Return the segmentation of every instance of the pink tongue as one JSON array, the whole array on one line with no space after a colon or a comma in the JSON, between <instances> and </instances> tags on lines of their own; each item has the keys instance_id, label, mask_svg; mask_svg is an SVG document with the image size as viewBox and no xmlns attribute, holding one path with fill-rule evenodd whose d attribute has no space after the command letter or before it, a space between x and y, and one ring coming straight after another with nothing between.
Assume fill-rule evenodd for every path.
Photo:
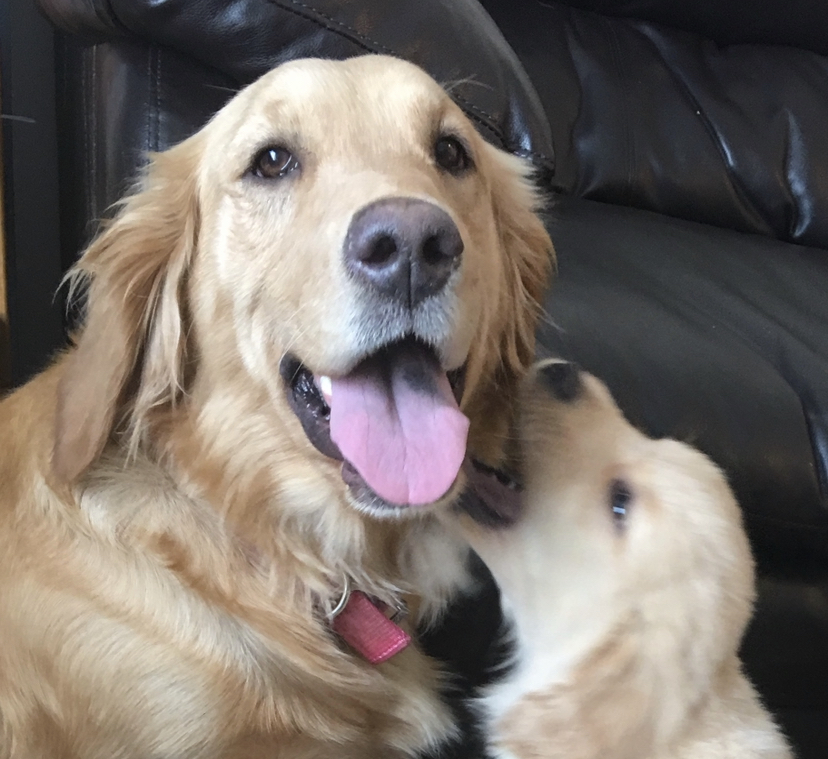
<instances>
[{"instance_id":1,"label":"pink tongue","mask_svg":"<svg viewBox=\"0 0 828 759\"><path fill-rule=\"evenodd\" d=\"M332 379L330 428L332 439L344 457L357 471L376 494L391 503L402 505L421 505L435 502L448 491L456 478L464 458L469 421L459 410L447 378L430 351L416 344L404 344L363 362L348 376Z\"/></svg>"}]
</instances>

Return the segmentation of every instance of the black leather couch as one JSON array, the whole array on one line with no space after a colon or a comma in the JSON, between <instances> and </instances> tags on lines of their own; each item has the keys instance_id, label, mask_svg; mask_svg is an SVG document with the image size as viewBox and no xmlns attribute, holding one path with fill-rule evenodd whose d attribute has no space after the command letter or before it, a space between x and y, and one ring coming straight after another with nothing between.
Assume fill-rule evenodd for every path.
<instances>
[{"instance_id":1,"label":"black leather couch","mask_svg":"<svg viewBox=\"0 0 828 759\"><path fill-rule=\"evenodd\" d=\"M808 0L567 0L484 0L485 10L474 0L154 0L39 0L56 27L61 235L64 263L72 258L143 159L144 151L164 148L194 131L239 87L285 59L311 55L342 58L367 52L389 52L418 62L442 82L462 81L452 93L488 140L532 160L550 199L549 227L559 255L559 276L547 302L550 319L540 329L540 352L566 355L606 379L630 417L650 433L688 439L709 453L727 472L739 496L759 564L759 609L743 646L747 668L803 759L828 757L828 173L828 6ZM497 615L491 588L458 608L428 642L474 682L481 680L480 667Z\"/></svg>"}]
</instances>

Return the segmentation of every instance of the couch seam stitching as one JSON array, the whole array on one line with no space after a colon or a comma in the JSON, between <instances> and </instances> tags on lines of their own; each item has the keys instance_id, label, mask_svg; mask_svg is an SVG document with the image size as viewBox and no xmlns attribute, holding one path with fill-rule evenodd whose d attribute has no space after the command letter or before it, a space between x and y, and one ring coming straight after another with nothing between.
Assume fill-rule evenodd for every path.
<instances>
[{"instance_id":1,"label":"couch seam stitching","mask_svg":"<svg viewBox=\"0 0 828 759\"><path fill-rule=\"evenodd\" d=\"M146 71L148 92L147 93L147 101L148 105L146 118L145 129L144 148L145 152L149 152L151 148L152 114L152 109L151 105L153 84L152 71L153 47L151 43L147 50L147 66Z\"/></svg>"},{"instance_id":2,"label":"couch seam stitching","mask_svg":"<svg viewBox=\"0 0 828 759\"><path fill-rule=\"evenodd\" d=\"M365 50L374 53L381 52L396 57L400 57L397 52L383 44L359 32L346 24L311 6L298 0L286 0L292 5L304 9L304 13L295 7L289 7L286 3L279 0L267 0L272 4L277 6L346 39ZM455 93L450 93L450 96L461 103L461 107L472 111L466 115L490 132L506 150L529 157L534 157L551 164L552 158L540 152L518 148L510 144L502 130L493 124L494 116Z\"/></svg>"},{"instance_id":3,"label":"couch seam stitching","mask_svg":"<svg viewBox=\"0 0 828 759\"><path fill-rule=\"evenodd\" d=\"M97 46L93 46L88 56L83 55L83 64L82 77L85 85L82 89L82 107L84 115L83 124L85 133L83 137L85 149L85 168L89 181L85 204L87 212L87 218L92 219L98 218L94 200L94 188L96 181L96 172L94 164L94 129L88 89L94 90L94 71Z\"/></svg>"},{"instance_id":4,"label":"couch seam stitching","mask_svg":"<svg viewBox=\"0 0 828 759\"><path fill-rule=\"evenodd\" d=\"M298 0L286 0L293 5L305 9L305 13L290 7L279 0L270 0L268 1L286 11L291 12L333 33L343 37L365 50L372 53L381 52L394 57L399 57L396 51L377 41L364 35L346 24L333 18L321 11ZM486 122L479 116L473 113L471 117L490 131L505 148L507 143L503 134L498 128ZM493 118L491 115L481 109L476 109L489 118ZM458 100L463 100L452 93ZM310 14L316 14L317 18Z\"/></svg>"},{"instance_id":5,"label":"couch seam stitching","mask_svg":"<svg viewBox=\"0 0 828 759\"><path fill-rule=\"evenodd\" d=\"M155 128L154 141L155 145L154 149L158 150L160 145L161 103L162 59L163 47L158 46L156 57L155 74Z\"/></svg>"}]
</instances>

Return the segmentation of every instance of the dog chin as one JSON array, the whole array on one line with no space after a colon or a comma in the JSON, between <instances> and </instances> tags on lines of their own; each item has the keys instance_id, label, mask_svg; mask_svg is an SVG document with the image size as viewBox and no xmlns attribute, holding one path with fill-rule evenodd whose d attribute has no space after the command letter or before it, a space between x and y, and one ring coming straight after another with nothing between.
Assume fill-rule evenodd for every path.
<instances>
[{"instance_id":1,"label":"dog chin","mask_svg":"<svg viewBox=\"0 0 828 759\"><path fill-rule=\"evenodd\" d=\"M349 505L361 513L377 519L399 521L421 518L447 508L457 502L466 487L465 476L461 473L446 493L436 501L426 504L398 504L387 500L376 494L353 468L346 461L342 467L342 477L347 486L346 497Z\"/></svg>"}]
</instances>

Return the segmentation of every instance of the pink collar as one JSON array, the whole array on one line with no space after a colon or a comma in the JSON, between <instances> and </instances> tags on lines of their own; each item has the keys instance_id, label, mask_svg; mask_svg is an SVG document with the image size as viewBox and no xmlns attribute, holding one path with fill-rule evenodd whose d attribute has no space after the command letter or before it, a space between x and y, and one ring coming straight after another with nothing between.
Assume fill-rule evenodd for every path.
<instances>
[{"instance_id":1,"label":"pink collar","mask_svg":"<svg viewBox=\"0 0 828 759\"><path fill-rule=\"evenodd\" d=\"M329 616L333 630L353 649L372 664L379 664L386 661L408 646L411 641L411 636L395 623L396 615L392 618L386 616L386 605L357 590L351 591L349 582L346 581L342 597Z\"/></svg>"}]
</instances>

